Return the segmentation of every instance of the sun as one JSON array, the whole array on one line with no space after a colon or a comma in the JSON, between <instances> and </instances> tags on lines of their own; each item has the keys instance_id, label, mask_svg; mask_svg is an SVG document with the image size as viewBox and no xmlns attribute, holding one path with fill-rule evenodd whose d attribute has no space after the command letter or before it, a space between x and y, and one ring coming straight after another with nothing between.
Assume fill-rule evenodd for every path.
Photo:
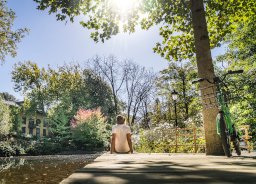
<instances>
[{"instance_id":1,"label":"sun","mask_svg":"<svg viewBox=\"0 0 256 184\"><path fill-rule=\"evenodd\" d=\"M120 14L123 15L125 15L134 10L138 8L140 4L141 0L110 0L111 2L112 8Z\"/></svg>"}]
</instances>

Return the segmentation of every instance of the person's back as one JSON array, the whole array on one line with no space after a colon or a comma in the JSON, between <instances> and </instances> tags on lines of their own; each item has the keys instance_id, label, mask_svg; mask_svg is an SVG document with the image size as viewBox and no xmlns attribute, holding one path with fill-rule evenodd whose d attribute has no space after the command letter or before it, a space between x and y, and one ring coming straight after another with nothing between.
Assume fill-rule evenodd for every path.
<instances>
[{"instance_id":1,"label":"person's back","mask_svg":"<svg viewBox=\"0 0 256 184\"><path fill-rule=\"evenodd\" d=\"M112 127L112 136L111 149L111 153L126 153L133 152L131 138L131 132L130 127L124 124L125 120L124 117L120 116L117 116L117 124Z\"/></svg>"}]
</instances>

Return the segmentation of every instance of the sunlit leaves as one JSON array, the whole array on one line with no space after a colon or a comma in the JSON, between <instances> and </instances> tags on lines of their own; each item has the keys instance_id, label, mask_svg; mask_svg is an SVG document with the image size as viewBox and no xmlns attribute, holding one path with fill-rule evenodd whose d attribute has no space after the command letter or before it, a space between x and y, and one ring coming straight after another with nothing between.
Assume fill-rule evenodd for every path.
<instances>
[{"instance_id":1,"label":"sunlit leaves","mask_svg":"<svg viewBox=\"0 0 256 184\"><path fill-rule=\"evenodd\" d=\"M12 73L12 78L15 84L15 90L21 92L26 95L29 100L29 105L34 111L39 109L44 112L50 107L54 107L60 105L66 110L67 114L71 114L75 112L78 108L82 107L89 108L96 108L101 106L104 113L108 115L112 113L113 109L113 106L110 87L99 77L90 70L83 68L77 64L66 64L55 69L54 69L49 66L48 69L43 68L39 68L37 64L30 62L16 64Z\"/></svg>"},{"instance_id":2,"label":"sunlit leaves","mask_svg":"<svg viewBox=\"0 0 256 184\"><path fill-rule=\"evenodd\" d=\"M17 53L16 54L17 47L17 43L20 42L26 32L28 32L28 30L26 29L19 29L14 31L13 29L13 25L15 17L15 13L11 10L7 8L5 0L0 0L0 64L4 62L5 60L6 55L10 55L13 57L15 57Z\"/></svg>"},{"instance_id":3,"label":"sunlit leaves","mask_svg":"<svg viewBox=\"0 0 256 184\"><path fill-rule=\"evenodd\" d=\"M15 64L14 69L12 73L12 80L14 81L15 85L14 89L17 91L21 91L25 93L27 91L31 91L32 89L39 88L44 84L42 82L45 78L45 71L40 69L39 69L38 65L29 61L25 63L18 62L20 63Z\"/></svg>"},{"instance_id":4,"label":"sunlit leaves","mask_svg":"<svg viewBox=\"0 0 256 184\"><path fill-rule=\"evenodd\" d=\"M5 104L2 98L0 96L0 136L5 135L7 135L9 132L11 128L11 120L9 107Z\"/></svg>"},{"instance_id":5,"label":"sunlit leaves","mask_svg":"<svg viewBox=\"0 0 256 184\"><path fill-rule=\"evenodd\" d=\"M229 34L225 39L229 44L227 52L223 55L218 57L216 61L225 63L226 67L225 70L234 70L243 69L245 73L241 74L232 76L228 78L229 88L236 100L231 101L231 110L234 116L235 122L239 124L247 124L251 125L251 131L254 136L256 133L256 127L255 123L256 117L256 94L255 90L256 82L256 41L255 43L256 37L255 30L256 28L255 15L250 18L246 22L238 23L237 22L236 29L233 34Z\"/></svg>"},{"instance_id":6,"label":"sunlit leaves","mask_svg":"<svg viewBox=\"0 0 256 184\"><path fill-rule=\"evenodd\" d=\"M194 62L183 62L179 63L171 62L167 68L161 71L161 74L157 81L157 88L159 95L163 98L161 103L163 107L162 110L164 111L161 113L165 114L166 120L168 123L172 118L172 123L175 118L173 114L174 110L173 109L174 103L171 96L171 92L175 89L178 93L178 98L177 102L178 114L179 119L178 122L179 126L190 126L188 124L184 125L183 122L190 118L195 123L201 124L202 119L197 120L197 116L201 108L199 104L199 99L197 94L196 96L196 92L191 83L192 80L196 78L196 68L195 64L191 64Z\"/></svg>"},{"instance_id":7,"label":"sunlit leaves","mask_svg":"<svg viewBox=\"0 0 256 184\"><path fill-rule=\"evenodd\" d=\"M106 146L108 142L108 138L110 133L108 129L107 131L107 126L106 119L101 112L99 108L97 109L79 109L76 114L71 121L72 131L72 139L73 137L75 144L79 147L83 147L87 145L85 144L92 144L91 146L97 147L95 146L97 145Z\"/></svg>"},{"instance_id":8,"label":"sunlit leaves","mask_svg":"<svg viewBox=\"0 0 256 184\"><path fill-rule=\"evenodd\" d=\"M121 31L134 32L137 25L141 25L142 29L148 29L154 25L160 24L160 34L163 38L163 41L156 44L153 50L168 60L180 60L190 58L195 52L190 5L190 0L177 0L173 1L167 0L142 0L139 6L129 13L126 17L120 29L120 21L123 21L123 17L115 10L113 10L109 3L112 0L78 0L74 1L66 0L56 1L58 0L34 0L39 3L38 9L44 10L50 6L49 13L56 13L59 20L62 20L68 17L72 19L78 15L85 15L85 20L80 23L87 28L93 30L91 36L94 41L104 41L112 36L117 34ZM220 45L225 35L231 33L236 27L236 22L247 21L256 11L256 2L253 0L248 1L242 0L230 0L226 1L216 0L212 1L206 0L205 3L207 22L211 48L213 48Z\"/></svg>"}]
</instances>

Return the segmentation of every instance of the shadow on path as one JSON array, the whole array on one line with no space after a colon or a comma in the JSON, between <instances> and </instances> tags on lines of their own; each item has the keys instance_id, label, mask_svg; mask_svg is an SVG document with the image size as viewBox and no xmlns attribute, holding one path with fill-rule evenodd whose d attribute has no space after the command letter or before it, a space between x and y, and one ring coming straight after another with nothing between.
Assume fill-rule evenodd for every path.
<instances>
[{"instance_id":1,"label":"shadow on path","mask_svg":"<svg viewBox=\"0 0 256 184\"><path fill-rule=\"evenodd\" d=\"M212 162L210 166L208 165L197 163L199 164L194 165L186 163L168 162L161 161L147 162L141 163L130 161L119 161L114 164L115 168L83 168L77 171L65 183L74 183L78 184L82 183L99 184L107 183L126 184L141 184L145 183L149 184L186 183L255 183L256 179L256 163L244 162L238 162L234 161L230 163L228 160L224 162ZM235 168L239 166L239 170Z\"/></svg>"}]
</instances>

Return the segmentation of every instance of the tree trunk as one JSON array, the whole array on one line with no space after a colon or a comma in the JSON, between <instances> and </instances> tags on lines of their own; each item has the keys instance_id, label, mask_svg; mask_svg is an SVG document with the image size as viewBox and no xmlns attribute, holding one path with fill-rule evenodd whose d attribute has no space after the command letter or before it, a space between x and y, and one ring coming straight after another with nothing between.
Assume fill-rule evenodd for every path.
<instances>
[{"instance_id":1,"label":"tree trunk","mask_svg":"<svg viewBox=\"0 0 256 184\"><path fill-rule=\"evenodd\" d=\"M214 76L214 69L212 61L210 46L209 38L207 28L203 0L190 0L191 3L192 21L194 33L197 63L198 73L198 77L202 78L206 78L212 80ZM225 155L221 144L220 138L217 134L216 125L216 121L215 121L218 110L215 106L214 108L203 109L203 119L205 132L206 146L206 155ZM200 84L200 86L207 87L211 84L205 81ZM203 94L202 89L200 94Z\"/></svg>"},{"instance_id":2,"label":"tree trunk","mask_svg":"<svg viewBox=\"0 0 256 184\"><path fill-rule=\"evenodd\" d=\"M181 78L182 80L182 90L183 96L185 107L185 120L189 119L188 118L188 109L189 111L188 107L188 103L186 93L186 83L185 79L186 81L186 76L184 71L183 70Z\"/></svg>"},{"instance_id":3,"label":"tree trunk","mask_svg":"<svg viewBox=\"0 0 256 184\"><path fill-rule=\"evenodd\" d=\"M113 93L114 104L115 110L114 109L115 113L115 116L117 116L118 112L118 106L117 97L114 90L114 87L112 91Z\"/></svg>"}]
</instances>

